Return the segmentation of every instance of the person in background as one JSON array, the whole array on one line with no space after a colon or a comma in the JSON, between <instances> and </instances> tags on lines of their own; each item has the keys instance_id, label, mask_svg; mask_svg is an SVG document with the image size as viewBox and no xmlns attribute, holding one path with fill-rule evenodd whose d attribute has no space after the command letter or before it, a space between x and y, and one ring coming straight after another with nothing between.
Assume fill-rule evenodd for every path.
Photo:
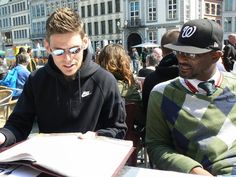
<instances>
[{"instance_id":1,"label":"person in background","mask_svg":"<svg viewBox=\"0 0 236 177\"><path fill-rule=\"evenodd\" d=\"M157 61L158 61L155 54L149 54L148 56L147 54L146 61L146 67L139 70L138 75L138 77L145 77L151 73L155 70L155 66L157 65Z\"/></svg>"},{"instance_id":2,"label":"person in background","mask_svg":"<svg viewBox=\"0 0 236 177\"><path fill-rule=\"evenodd\" d=\"M28 47L27 50L27 52L30 57L29 64L27 65L27 69L31 72L37 69L36 64L33 58L32 53L32 51L33 53L32 48Z\"/></svg>"},{"instance_id":3,"label":"person in background","mask_svg":"<svg viewBox=\"0 0 236 177\"><path fill-rule=\"evenodd\" d=\"M146 58L148 54L148 49L145 47L144 46L142 53L141 52L142 63L142 67L145 68L146 66Z\"/></svg>"},{"instance_id":4,"label":"person in background","mask_svg":"<svg viewBox=\"0 0 236 177\"><path fill-rule=\"evenodd\" d=\"M236 75L229 72L220 72L216 65L217 62L222 55L222 49L223 31L220 25L214 21L207 19L189 20L183 25L177 42L173 44L168 44L164 46L173 50L177 57L179 65L179 73L180 77L159 84L154 87L150 95L148 106L146 132L146 143L149 156L158 169L209 176L228 175L235 175L236 153L236 103Z\"/></svg>"},{"instance_id":5,"label":"person in background","mask_svg":"<svg viewBox=\"0 0 236 177\"><path fill-rule=\"evenodd\" d=\"M127 102L141 102L141 97L139 92L139 88L140 89L138 85L135 81L132 71L130 67L130 58L128 54L126 52L122 45L118 44L109 44L103 48L98 56L98 64L104 68L106 70L112 73L116 79L121 95L125 100Z\"/></svg>"},{"instance_id":6,"label":"person in background","mask_svg":"<svg viewBox=\"0 0 236 177\"><path fill-rule=\"evenodd\" d=\"M165 47L164 45L171 43L175 43L177 40L179 35L179 31L175 30L172 30L165 32L161 39L161 49L163 57L160 62L156 67L154 72L153 72L147 76L146 77L143 84L142 95L142 99L145 112L146 113L149 97L151 91L156 84L172 79L178 76L179 76L178 63L176 56L174 55L172 50Z\"/></svg>"},{"instance_id":7,"label":"person in background","mask_svg":"<svg viewBox=\"0 0 236 177\"><path fill-rule=\"evenodd\" d=\"M136 122L135 122L137 126L141 126L144 124L143 115L142 101L141 98L140 89L141 89L139 85L135 80L132 71L130 67L130 58L126 51L125 50L122 45L118 44L109 44L102 49L98 57L98 63L105 69L113 74L117 81L118 86L122 97L125 99L125 103L127 103L131 102L137 104L140 108L140 112L138 112L134 113L136 118Z\"/></svg>"},{"instance_id":8,"label":"person in background","mask_svg":"<svg viewBox=\"0 0 236 177\"><path fill-rule=\"evenodd\" d=\"M136 48L132 48L131 50L131 54L130 57L132 62L133 68L133 73L138 74L139 66L139 55Z\"/></svg>"},{"instance_id":9,"label":"person in background","mask_svg":"<svg viewBox=\"0 0 236 177\"><path fill-rule=\"evenodd\" d=\"M224 46L223 51L223 56L222 58L223 64L227 72L228 70L228 72L232 71L234 63L235 63L236 59L236 34L230 34L228 37L228 44Z\"/></svg>"},{"instance_id":10,"label":"person in background","mask_svg":"<svg viewBox=\"0 0 236 177\"><path fill-rule=\"evenodd\" d=\"M30 56L26 53L22 53L18 55L17 56L18 65L15 67L17 74L16 89L13 95L13 99L18 99L22 92L24 85L28 78L30 74L30 73L27 68L28 65L30 60Z\"/></svg>"},{"instance_id":11,"label":"person in background","mask_svg":"<svg viewBox=\"0 0 236 177\"><path fill-rule=\"evenodd\" d=\"M157 59L157 66L159 64L163 57L163 53L161 48L156 48L158 47L154 48L152 51L152 54L154 54L156 59Z\"/></svg>"},{"instance_id":12,"label":"person in background","mask_svg":"<svg viewBox=\"0 0 236 177\"><path fill-rule=\"evenodd\" d=\"M25 48L24 47L20 47L18 53L16 54L16 58L15 65L11 66L14 67L18 65L17 55L24 53L26 53L27 52ZM10 69L11 69L11 68L10 67Z\"/></svg>"},{"instance_id":13,"label":"person in background","mask_svg":"<svg viewBox=\"0 0 236 177\"><path fill-rule=\"evenodd\" d=\"M0 57L0 80L2 80L6 75L8 71L8 67L5 61L3 60L5 60L4 57Z\"/></svg>"},{"instance_id":14,"label":"person in background","mask_svg":"<svg viewBox=\"0 0 236 177\"><path fill-rule=\"evenodd\" d=\"M99 65L92 61L92 54L87 51L89 37L84 31L84 24L77 12L65 7L66 8L59 8L50 15L46 22L46 37L44 43L45 48L50 55L47 64L43 67L31 73L24 86L24 88L12 113L3 128L0 129L0 147L5 147L26 139L30 134L34 122L38 123L39 133L59 133L82 132L81 138L88 137L95 137L96 135L122 139L124 138L127 128L125 121L126 115L124 102L119 92L117 85L117 81L111 73L102 69Z\"/></svg>"},{"instance_id":15,"label":"person in background","mask_svg":"<svg viewBox=\"0 0 236 177\"><path fill-rule=\"evenodd\" d=\"M97 46L96 49L96 51L95 51L93 56L92 59L94 62L98 63L97 60L99 54L101 50L101 48Z\"/></svg>"}]
</instances>

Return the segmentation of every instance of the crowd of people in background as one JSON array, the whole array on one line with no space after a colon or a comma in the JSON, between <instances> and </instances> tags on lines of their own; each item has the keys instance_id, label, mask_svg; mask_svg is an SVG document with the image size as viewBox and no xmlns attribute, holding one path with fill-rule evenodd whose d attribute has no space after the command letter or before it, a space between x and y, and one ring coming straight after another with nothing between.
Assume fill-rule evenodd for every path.
<instances>
[{"instance_id":1,"label":"crowd of people in background","mask_svg":"<svg viewBox=\"0 0 236 177\"><path fill-rule=\"evenodd\" d=\"M151 79L148 78L147 79L145 84L144 79L150 74L154 76L155 70L162 70L162 65L165 67L170 65L165 63L166 59L162 60L166 55L166 49L168 55L175 55L170 51L162 46L164 45L161 43L160 47L148 48L150 47L143 47L141 53L139 54L137 48L131 48L130 51L125 51L129 58L130 65L130 69L134 75L134 78L139 77L143 78L141 86L145 85L143 90L144 95L142 95L144 100L146 100L146 84L153 83L148 90L148 94L151 90L150 90L155 84L160 83L154 80L161 78L161 82L170 79L172 77L168 77L169 73L165 73L162 77L161 74L155 74L159 76L150 78L155 81L147 81ZM18 61L17 56L22 53L26 53L30 56L30 60L27 63L27 68L30 73L35 70L41 66L44 66L47 62L49 58L45 58L33 56L32 47L25 48L20 46L19 51L16 55L16 60L12 60L6 61L5 57L0 55L0 80L4 78L9 70L13 68L18 65ZM228 34L228 40L227 44L223 48L223 55L220 59L217 64L218 68L222 71L226 71L230 72L236 70L236 66L235 62L236 58L236 34ZM99 63L99 61L97 60L102 49L101 47L97 47L93 55L93 61ZM162 43L164 39L165 39L167 43L173 42L177 38L174 35L170 37L171 40L168 41L165 37L170 31L163 35ZM172 64L177 67L177 60L173 60ZM173 77L177 75L176 74L177 70L175 70L175 74L173 74ZM145 106L146 108L147 101L145 101ZM177 31L174 31L176 36Z\"/></svg>"},{"instance_id":2,"label":"crowd of people in background","mask_svg":"<svg viewBox=\"0 0 236 177\"><path fill-rule=\"evenodd\" d=\"M45 58L38 59L37 57L33 57L32 47L25 48L27 47L20 47L18 52L15 56L15 59L7 59L3 56L0 57L0 85L6 86L14 90L13 93L13 99L18 99L23 89L24 85L30 74L32 72L38 68L43 66L47 63L47 59ZM15 84L4 84L4 79L6 79L8 74L12 73L13 69L17 74L14 76L10 76L13 77L17 77L16 82Z\"/></svg>"}]
</instances>

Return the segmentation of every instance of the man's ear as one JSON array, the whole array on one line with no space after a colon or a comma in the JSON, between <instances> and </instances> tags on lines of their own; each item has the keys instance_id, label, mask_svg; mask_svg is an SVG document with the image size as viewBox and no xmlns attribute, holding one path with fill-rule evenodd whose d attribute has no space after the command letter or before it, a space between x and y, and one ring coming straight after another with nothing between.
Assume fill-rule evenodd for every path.
<instances>
[{"instance_id":1,"label":"man's ear","mask_svg":"<svg viewBox=\"0 0 236 177\"><path fill-rule=\"evenodd\" d=\"M220 50L216 50L218 51L212 52L212 58L214 63L215 63L223 56L223 52Z\"/></svg>"},{"instance_id":2,"label":"man's ear","mask_svg":"<svg viewBox=\"0 0 236 177\"><path fill-rule=\"evenodd\" d=\"M90 43L90 40L87 34L86 33L83 39L83 48L86 49L87 49Z\"/></svg>"},{"instance_id":3,"label":"man's ear","mask_svg":"<svg viewBox=\"0 0 236 177\"><path fill-rule=\"evenodd\" d=\"M44 46L48 54L50 54L51 53L49 41L48 43L47 39L44 39Z\"/></svg>"}]
</instances>

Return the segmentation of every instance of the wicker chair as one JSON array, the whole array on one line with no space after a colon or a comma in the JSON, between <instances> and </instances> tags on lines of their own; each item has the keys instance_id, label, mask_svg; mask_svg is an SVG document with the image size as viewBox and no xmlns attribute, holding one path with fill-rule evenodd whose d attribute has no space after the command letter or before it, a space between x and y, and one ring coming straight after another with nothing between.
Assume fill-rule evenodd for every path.
<instances>
[{"instance_id":1,"label":"wicker chair","mask_svg":"<svg viewBox=\"0 0 236 177\"><path fill-rule=\"evenodd\" d=\"M8 110L11 108L8 108L7 104L11 101L13 92L12 90L5 89L1 90L0 91L0 122L2 127L2 122L3 124L6 120L8 115L9 115Z\"/></svg>"},{"instance_id":2,"label":"wicker chair","mask_svg":"<svg viewBox=\"0 0 236 177\"><path fill-rule=\"evenodd\" d=\"M9 89L11 89L6 86L0 85L0 90Z\"/></svg>"},{"instance_id":3,"label":"wicker chair","mask_svg":"<svg viewBox=\"0 0 236 177\"><path fill-rule=\"evenodd\" d=\"M0 118L1 118L5 121L7 120L14 108L18 100L17 99L15 100L9 100L8 102L0 104Z\"/></svg>"},{"instance_id":4,"label":"wicker chair","mask_svg":"<svg viewBox=\"0 0 236 177\"><path fill-rule=\"evenodd\" d=\"M12 99L13 91L9 89L3 89L1 90L0 91L0 104L8 102Z\"/></svg>"}]
</instances>

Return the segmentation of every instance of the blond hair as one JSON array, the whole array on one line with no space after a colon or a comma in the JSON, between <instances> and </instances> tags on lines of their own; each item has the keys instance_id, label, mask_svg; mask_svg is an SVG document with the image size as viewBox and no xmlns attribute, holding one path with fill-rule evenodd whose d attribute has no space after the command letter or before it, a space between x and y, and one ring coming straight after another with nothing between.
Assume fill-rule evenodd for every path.
<instances>
[{"instance_id":1,"label":"blond hair","mask_svg":"<svg viewBox=\"0 0 236 177\"><path fill-rule=\"evenodd\" d=\"M54 34L62 34L70 32L79 32L82 38L83 38L85 34L84 29L84 24L78 13L74 12L74 11L67 7L63 8L60 8L53 12L47 20L46 23L46 40L49 41L50 36Z\"/></svg>"}]
</instances>

